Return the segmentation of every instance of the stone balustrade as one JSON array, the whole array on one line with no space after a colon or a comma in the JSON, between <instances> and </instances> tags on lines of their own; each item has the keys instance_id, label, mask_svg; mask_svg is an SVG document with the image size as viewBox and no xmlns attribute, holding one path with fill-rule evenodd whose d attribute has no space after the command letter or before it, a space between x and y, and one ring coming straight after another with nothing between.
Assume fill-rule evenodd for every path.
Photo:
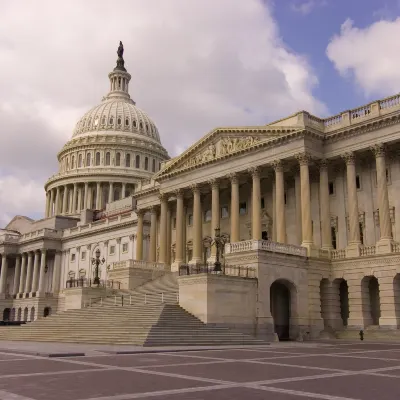
<instances>
[{"instance_id":1,"label":"stone balustrade","mask_svg":"<svg viewBox=\"0 0 400 400\"><path fill-rule=\"evenodd\" d=\"M227 243L225 246L225 254L239 253L241 252L257 250L261 250L278 253L288 254L305 257L307 256L307 250L305 247L275 242L263 240L249 240L233 243Z\"/></svg>"},{"instance_id":2,"label":"stone balustrade","mask_svg":"<svg viewBox=\"0 0 400 400\"><path fill-rule=\"evenodd\" d=\"M168 267L165 263L152 262L141 260L134 260L130 259L130 260L121 261L112 263L112 269L128 268L128 267L144 269L159 270L163 271L168 269Z\"/></svg>"},{"instance_id":3,"label":"stone balustrade","mask_svg":"<svg viewBox=\"0 0 400 400\"><path fill-rule=\"evenodd\" d=\"M5 234L0 236L0 243L17 243L19 241L19 237L17 236L12 235L8 234Z\"/></svg>"},{"instance_id":4,"label":"stone balustrade","mask_svg":"<svg viewBox=\"0 0 400 400\"><path fill-rule=\"evenodd\" d=\"M364 246L360 248L360 256L368 256L375 255L376 253L376 246Z\"/></svg>"}]
</instances>

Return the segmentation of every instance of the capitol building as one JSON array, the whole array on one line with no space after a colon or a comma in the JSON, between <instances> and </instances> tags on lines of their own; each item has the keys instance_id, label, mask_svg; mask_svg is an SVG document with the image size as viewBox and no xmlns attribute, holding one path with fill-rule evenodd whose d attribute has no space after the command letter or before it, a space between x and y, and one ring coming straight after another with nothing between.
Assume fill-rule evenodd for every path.
<instances>
[{"instance_id":1,"label":"capitol building","mask_svg":"<svg viewBox=\"0 0 400 400\"><path fill-rule=\"evenodd\" d=\"M109 74L109 93L77 122L71 138L57 154L58 170L44 185L46 202L43 219L34 220L18 214L0 232L0 312L4 321L30 322L0 330L0 338L22 339L27 337L37 340L68 340L67 326L55 335L56 327L68 316L76 331L80 329L73 318L82 318L100 327L102 318L126 318L137 313L132 332L139 325L160 326L158 322L141 322L141 311L166 313L169 305L175 313L184 312L190 326L197 320L199 329L223 329L222 343L235 333L252 340L305 339L324 337L355 338L361 328L370 337L387 337L400 334L400 95L390 97L326 118L319 118L304 110L263 126L216 127L177 157L170 158L162 143L158 128L149 116L129 96L131 75L126 70L121 43L116 67ZM115 333L101 339L102 343L138 343L133 334L130 339L121 331L124 341ZM82 341L92 341L88 322L82 329ZM186 327L183 321L175 335L177 340Z\"/></svg>"}]
</instances>

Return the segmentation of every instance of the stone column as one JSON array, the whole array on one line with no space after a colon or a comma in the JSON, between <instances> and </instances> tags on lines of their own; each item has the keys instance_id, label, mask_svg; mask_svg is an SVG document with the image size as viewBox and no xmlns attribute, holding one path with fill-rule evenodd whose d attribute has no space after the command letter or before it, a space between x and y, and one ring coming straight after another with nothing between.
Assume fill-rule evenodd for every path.
<instances>
[{"instance_id":1,"label":"stone column","mask_svg":"<svg viewBox=\"0 0 400 400\"><path fill-rule=\"evenodd\" d=\"M54 189L51 189L50 192L50 196L49 213L49 217L52 217L54 214Z\"/></svg>"},{"instance_id":2,"label":"stone column","mask_svg":"<svg viewBox=\"0 0 400 400\"><path fill-rule=\"evenodd\" d=\"M210 183L212 191L212 206L211 233L210 237L214 238L215 234L215 230L220 227L220 204L219 183L217 180L213 179ZM214 244L211 248L211 259L214 260L216 256L216 247Z\"/></svg>"},{"instance_id":3,"label":"stone column","mask_svg":"<svg viewBox=\"0 0 400 400\"><path fill-rule=\"evenodd\" d=\"M21 258L21 271L19 285L19 293L23 293L25 292L26 274L26 269L27 255L26 253L22 253Z\"/></svg>"},{"instance_id":4,"label":"stone column","mask_svg":"<svg viewBox=\"0 0 400 400\"><path fill-rule=\"evenodd\" d=\"M60 213L60 187L57 187L56 189L55 206L55 210L54 214L57 215Z\"/></svg>"},{"instance_id":5,"label":"stone column","mask_svg":"<svg viewBox=\"0 0 400 400\"><path fill-rule=\"evenodd\" d=\"M67 185L64 185L63 199L62 204L62 214L64 214L64 216L67 212L67 201L68 189Z\"/></svg>"},{"instance_id":6,"label":"stone column","mask_svg":"<svg viewBox=\"0 0 400 400\"><path fill-rule=\"evenodd\" d=\"M74 214L76 213L76 208L77 208L76 204L77 190L77 183L74 183L73 188L72 202L71 209L71 213Z\"/></svg>"},{"instance_id":7,"label":"stone column","mask_svg":"<svg viewBox=\"0 0 400 400\"><path fill-rule=\"evenodd\" d=\"M13 285L13 289L12 294L15 295L17 294L19 290L19 286L21 273L21 257L22 256L18 255L16 257L15 269Z\"/></svg>"},{"instance_id":8,"label":"stone column","mask_svg":"<svg viewBox=\"0 0 400 400\"><path fill-rule=\"evenodd\" d=\"M35 251L34 254L34 263L33 272L32 283L31 292L37 292L38 288L39 272L39 259L40 255L39 251Z\"/></svg>"},{"instance_id":9,"label":"stone column","mask_svg":"<svg viewBox=\"0 0 400 400\"><path fill-rule=\"evenodd\" d=\"M97 182L96 187L96 209L99 210L101 209L101 183L99 182Z\"/></svg>"},{"instance_id":10,"label":"stone column","mask_svg":"<svg viewBox=\"0 0 400 400\"><path fill-rule=\"evenodd\" d=\"M395 282L393 276L384 276L379 278L379 287L380 307L381 315L379 319L379 326L383 328L397 329L398 323L396 309L396 292L395 293L396 287Z\"/></svg>"},{"instance_id":11,"label":"stone column","mask_svg":"<svg viewBox=\"0 0 400 400\"><path fill-rule=\"evenodd\" d=\"M183 224L182 233L182 253L183 263L186 264L187 262L187 215L187 205L184 204L183 207L183 211L182 226Z\"/></svg>"},{"instance_id":12,"label":"stone column","mask_svg":"<svg viewBox=\"0 0 400 400\"><path fill-rule=\"evenodd\" d=\"M88 182L85 182L84 187L84 193L83 208L84 210L88 209L88 196L89 190L88 192L89 186Z\"/></svg>"},{"instance_id":13,"label":"stone column","mask_svg":"<svg viewBox=\"0 0 400 400\"><path fill-rule=\"evenodd\" d=\"M46 249L42 249L41 251L41 255L40 272L39 283L38 290L40 294L44 293L45 290L44 285L45 279L46 255ZM53 273L53 280L54 278L54 271Z\"/></svg>"},{"instance_id":14,"label":"stone column","mask_svg":"<svg viewBox=\"0 0 400 400\"><path fill-rule=\"evenodd\" d=\"M0 295L4 298L6 290L7 275L8 269L8 262L7 257L5 253L3 253L2 256L2 260L0 278Z\"/></svg>"},{"instance_id":15,"label":"stone column","mask_svg":"<svg viewBox=\"0 0 400 400\"><path fill-rule=\"evenodd\" d=\"M144 210L137 210L136 215L137 213L137 229L136 236L137 234L136 243L136 259L139 260L143 260L143 237L144 217Z\"/></svg>"},{"instance_id":16,"label":"stone column","mask_svg":"<svg viewBox=\"0 0 400 400\"><path fill-rule=\"evenodd\" d=\"M250 172L252 176L252 240L262 240L261 221L261 199L260 176L260 172L259 168L251 168Z\"/></svg>"},{"instance_id":17,"label":"stone column","mask_svg":"<svg viewBox=\"0 0 400 400\"><path fill-rule=\"evenodd\" d=\"M113 186L113 182L110 182L109 185L108 202L109 203L111 203L114 199L113 192L114 188Z\"/></svg>"},{"instance_id":18,"label":"stone column","mask_svg":"<svg viewBox=\"0 0 400 400\"><path fill-rule=\"evenodd\" d=\"M150 244L149 261L152 262L156 262L157 252L157 211L155 207L151 207L151 216L150 237Z\"/></svg>"},{"instance_id":19,"label":"stone column","mask_svg":"<svg viewBox=\"0 0 400 400\"><path fill-rule=\"evenodd\" d=\"M88 184L88 188L87 203L87 207L88 209L92 209L93 199L93 188L92 186Z\"/></svg>"},{"instance_id":20,"label":"stone column","mask_svg":"<svg viewBox=\"0 0 400 400\"><path fill-rule=\"evenodd\" d=\"M53 271L52 290L54 294L55 294L59 293L60 287L61 267L61 258L62 254L60 251L56 251L55 255ZM42 291L44 291L44 279L43 282Z\"/></svg>"},{"instance_id":21,"label":"stone column","mask_svg":"<svg viewBox=\"0 0 400 400\"><path fill-rule=\"evenodd\" d=\"M231 225L230 242L232 243L240 241L240 232L239 209L239 180L237 174L230 174L231 188L231 206L230 215Z\"/></svg>"},{"instance_id":22,"label":"stone column","mask_svg":"<svg viewBox=\"0 0 400 400\"><path fill-rule=\"evenodd\" d=\"M385 148L383 144L377 144L372 149L374 153L376 161L377 189L377 198L379 214L380 238L377 244L377 248L376 249L378 253L387 253L391 252L392 234L392 230L390 216L388 193L387 185L386 170Z\"/></svg>"},{"instance_id":23,"label":"stone column","mask_svg":"<svg viewBox=\"0 0 400 400\"><path fill-rule=\"evenodd\" d=\"M285 212L284 179L284 175L283 168L281 160L277 160L272 164L275 171L275 184L276 206L276 222L277 242L286 243L286 223Z\"/></svg>"},{"instance_id":24,"label":"stone column","mask_svg":"<svg viewBox=\"0 0 400 400\"><path fill-rule=\"evenodd\" d=\"M76 207L77 212L80 212L81 211L82 203L82 187L80 184L78 187L78 192L77 209Z\"/></svg>"},{"instance_id":25,"label":"stone column","mask_svg":"<svg viewBox=\"0 0 400 400\"><path fill-rule=\"evenodd\" d=\"M160 239L159 244L160 248L159 257L159 263L167 263L167 219L168 201L168 197L164 194L160 194L159 198L161 203L160 222L160 228L159 235Z\"/></svg>"},{"instance_id":26,"label":"stone column","mask_svg":"<svg viewBox=\"0 0 400 400\"><path fill-rule=\"evenodd\" d=\"M294 171L295 179L295 191L296 213L296 220L297 240L297 244L300 245L302 244L302 223L301 202L301 184L299 170L299 166L297 166Z\"/></svg>"},{"instance_id":27,"label":"stone column","mask_svg":"<svg viewBox=\"0 0 400 400\"><path fill-rule=\"evenodd\" d=\"M328 169L328 165L327 160L322 160L319 162L320 180L320 204L321 226L321 249L328 250L332 249L331 223L330 222L330 209L329 190Z\"/></svg>"},{"instance_id":28,"label":"stone column","mask_svg":"<svg viewBox=\"0 0 400 400\"><path fill-rule=\"evenodd\" d=\"M126 197L126 183L122 183L122 190L121 197L122 199Z\"/></svg>"},{"instance_id":29,"label":"stone column","mask_svg":"<svg viewBox=\"0 0 400 400\"><path fill-rule=\"evenodd\" d=\"M172 219L171 215L171 211L170 207L167 207L167 237L166 235L167 241L166 260L168 265L171 265L171 253L172 239L171 234L172 236L171 227L171 221Z\"/></svg>"},{"instance_id":30,"label":"stone column","mask_svg":"<svg viewBox=\"0 0 400 400\"><path fill-rule=\"evenodd\" d=\"M201 198L200 189L198 185L192 185L193 199L193 257L190 264L200 264L203 258L202 255L202 215Z\"/></svg>"},{"instance_id":31,"label":"stone column","mask_svg":"<svg viewBox=\"0 0 400 400\"><path fill-rule=\"evenodd\" d=\"M177 271L182 263L184 263L183 254L183 248L184 244L183 241L184 219L184 207L183 192L177 189L176 194L177 203L176 201L176 233L175 256L175 260L173 266L173 271Z\"/></svg>"},{"instance_id":32,"label":"stone column","mask_svg":"<svg viewBox=\"0 0 400 400\"><path fill-rule=\"evenodd\" d=\"M49 217L50 201L50 195L49 191L47 191L46 196L45 214L45 218L48 218Z\"/></svg>"},{"instance_id":33,"label":"stone column","mask_svg":"<svg viewBox=\"0 0 400 400\"><path fill-rule=\"evenodd\" d=\"M311 212L310 188L309 169L309 164L310 158L308 154L304 153L297 155L300 166L300 174L301 196L302 232L302 246L306 247L310 250L313 245L312 225Z\"/></svg>"},{"instance_id":34,"label":"stone column","mask_svg":"<svg viewBox=\"0 0 400 400\"><path fill-rule=\"evenodd\" d=\"M32 278L33 260L33 253L28 251L27 273L26 278L25 288L25 292L27 293L31 292L32 282Z\"/></svg>"},{"instance_id":35,"label":"stone column","mask_svg":"<svg viewBox=\"0 0 400 400\"><path fill-rule=\"evenodd\" d=\"M361 243L360 239L359 220L358 202L357 195L356 180L355 157L354 153L350 152L344 154L343 157L346 163L347 171L347 188L349 228L349 241L348 245L346 249L346 257L354 257L359 256L359 250Z\"/></svg>"}]
</instances>

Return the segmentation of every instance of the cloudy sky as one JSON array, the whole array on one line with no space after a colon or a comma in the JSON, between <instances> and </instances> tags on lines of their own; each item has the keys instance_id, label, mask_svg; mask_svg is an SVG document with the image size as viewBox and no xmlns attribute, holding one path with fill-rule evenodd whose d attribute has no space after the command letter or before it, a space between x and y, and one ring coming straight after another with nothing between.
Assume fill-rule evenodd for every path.
<instances>
[{"instance_id":1,"label":"cloudy sky","mask_svg":"<svg viewBox=\"0 0 400 400\"><path fill-rule=\"evenodd\" d=\"M176 155L216 126L264 124L302 109L320 116L327 116L400 91L400 11L400 0L197 0L0 0L0 227L4 226L16 213L38 218L43 217L45 195L42 184L57 171L56 154L70 137L76 122L82 114L99 102L108 89L108 73L114 67L119 39L124 42L126 66L132 77L130 92L138 106L146 111L157 124L164 144L171 156Z\"/></svg>"}]
</instances>

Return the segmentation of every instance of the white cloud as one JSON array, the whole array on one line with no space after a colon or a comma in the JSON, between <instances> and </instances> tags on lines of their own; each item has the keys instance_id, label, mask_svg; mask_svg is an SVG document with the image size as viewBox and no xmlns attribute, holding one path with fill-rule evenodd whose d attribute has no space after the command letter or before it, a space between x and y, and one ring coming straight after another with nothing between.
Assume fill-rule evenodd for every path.
<instances>
[{"instance_id":1,"label":"white cloud","mask_svg":"<svg viewBox=\"0 0 400 400\"><path fill-rule=\"evenodd\" d=\"M400 70L398 67L400 60L400 43L397 39L400 35L400 18L392 21L382 20L376 22L363 29L355 27L353 21L348 19L342 24L340 34L334 36L331 40L327 48L327 55L342 76L349 78L349 82L355 83L363 92L367 96L378 96L380 97L390 95L400 91Z\"/></svg>"},{"instance_id":2,"label":"white cloud","mask_svg":"<svg viewBox=\"0 0 400 400\"><path fill-rule=\"evenodd\" d=\"M177 0L123 0L112 2L100 0L38 1L19 0L11 2L1 2L2 12L0 28L0 144L1 176L20 180L21 185L31 180L39 187L57 170L56 154L72 133L75 123L81 114L99 102L109 87L107 75L115 66L116 50L119 40L124 41L126 66L132 77L130 88L132 98L156 121L164 145L173 156L215 127L225 125L264 124L300 109L306 109L317 114L326 113L325 106L314 97L312 90L319 82L306 58L288 49L280 38L278 27L271 14L268 4L260 0L209 0L197 1ZM22 192L15 193L17 208L0 199L0 209L8 214L15 213L29 214L37 209L21 201ZM6 180L0 188L5 191L10 180ZM45 197L42 192L40 199L43 210Z\"/></svg>"},{"instance_id":3,"label":"white cloud","mask_svg":"<svg viewBox=\"0 0 400 400\"><path fill-rule=\"evenodd\" d=\"M309 14L317 8L322 7L327 5L327 4L326 0L295 0L291 5L290 7L292 11L299 13L303 15L307 15Z\"/></svg>"}]
</instances>

